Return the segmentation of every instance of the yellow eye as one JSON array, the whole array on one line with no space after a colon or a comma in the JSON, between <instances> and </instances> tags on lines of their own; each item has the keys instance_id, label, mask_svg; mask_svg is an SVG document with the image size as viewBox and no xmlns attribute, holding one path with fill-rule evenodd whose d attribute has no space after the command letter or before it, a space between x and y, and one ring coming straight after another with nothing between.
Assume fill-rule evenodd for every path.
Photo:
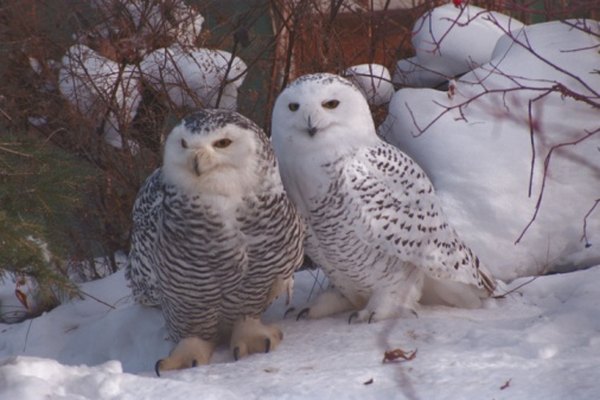
<instances>
[{"instance_id":1,"label":"yellow eye","mask_svg":"<svg viewBox=\"0 0 600 400\"><path fill-rule=\"evenodd\" d=\"M182 138L181 140L181 144L182 148L187 149L188 147L187 141L186 140Z\"/></svg>"},{"instance_id":2,"label":"yellow eye","mask_svg":"<svg viewBox=\"0 0 600 400\"><path fill-rule=\"evenodd\" d=\"M227 138L223 138L225 139L216 140L218 141L213 142L213 147L218 148L225 148L229 146L232 142L233 141Z\"/></svg>"},{"instance_id":3,"label":"yellow eye","mask_svg":"<svg viewBox=\"0 0 600 400\"><path fill-rule=\"evenodd\" d=\"M328 100L330 101L323 102L322 105L324 108L329 109L334 109L338 106L340 102L337 100Z\"/></svg>"},{"instance_id":4,"label":"yellow eye","mask_svg":"<svg viewBox=\"0 0 600 400\"><path fill-rule=\"evenodd\" d=\"M297 103L289 103L288 108L292 111L297 111L299 108L299 104Z\"/></svg>"}]
</instances>

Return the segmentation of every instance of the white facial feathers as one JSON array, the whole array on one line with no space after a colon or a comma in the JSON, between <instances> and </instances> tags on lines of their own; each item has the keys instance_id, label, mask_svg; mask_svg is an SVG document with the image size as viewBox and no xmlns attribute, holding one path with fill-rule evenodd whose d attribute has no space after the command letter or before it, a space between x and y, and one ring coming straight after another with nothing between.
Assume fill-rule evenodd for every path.
<instances>
[{"instance_id":1,"label":"white facial feathers","mask_svg":"<svg viewBox=\"0 0 600 400\"><path fill-rule=\"evenodd\" d=\"M277 151L286 153L288 148L301 149L305 151L316 152L322 149L324 154L331 154L336 157L359 146L372 144L376 144L378 140L368 105L360 91L350 82L336 75L324 73L304 76L296 80L280 94L274 106L272 130L272 142Z\"/></svg>"},{"instance_id":2,"label":"white facial feathers","mask_svg":"<svg viewBox=\"0 0 600 400\"><path fill-rule=\"evenodd\" d=\"M204 110L189 117L173 129L169 135L165 145L163 169L166 182L177 186L191 194L224 195L242 195L250 187L255 186L258 179L258 154L262 149L256 131L260 129L248 120L241 119L239 115L229 120L223 118L222 109L220 114L214 114L208 110Z\"/></svg>"}]
</instances>

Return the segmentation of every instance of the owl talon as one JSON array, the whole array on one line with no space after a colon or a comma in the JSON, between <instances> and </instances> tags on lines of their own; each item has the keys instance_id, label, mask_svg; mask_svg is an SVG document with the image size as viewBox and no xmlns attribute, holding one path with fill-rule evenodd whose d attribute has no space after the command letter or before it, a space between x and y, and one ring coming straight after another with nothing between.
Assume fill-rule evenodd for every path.
<instances>
[{"instance_id":1,"label":"owl talon","mask_svg":"<svg viewBox=\"0 0 600 400\"><path fill-rule=\"evenodd\" d=\"M172 350L168 357L158 360L155 364L155 369L156 375L160 377L160 372L167 370L175 370L195 367L202 364L208 364L212 355L214 348L214 344L196 337L188 337L181 340Z\"/></svg>"},{"instance_id":2,"label":"owl talon","mask_svg":"<svg viewBox=\"0 0 600 400\"><path fill-rule=\"evenodd\" d=\"M308 319L308 315L310 311L310 308L303 308L298 314L296 318L296 321L298 321L303 318L304 318Z\"/></svg>"},{"instance_id":3,"label":"owl talon","mask_svg":"<svg viewBox=\"0 0 600 400\"><path fill-rule=\"evenodd\" d=\"M255 353L268 353L276 348L282 340L283 336L282 332L275 325L265 325L257 318L246 317L236 322L233 328L231 340L231 347L233 350L233 356L236 361L248 355Z\"/></svg>"},{"instance_id":4,"label":"owl talon","mask_svg":"<svg viewBox=\"0 0 600 400\"><path fill-rule=\"evenodd\" d=\"M374 316L375 314L375 312L371 312L371 313L368 319L368 324L371 324Z\"/></svg>"},{"instance_id":5,"label":"owl talon","mask_svg":"<svg viewBox=\"0 0 600 400\"><path fill-rule=\"evenodd\" d=\"M348 320L348 324L351 324L353 319L359 316L359 313L356 311L352 312L349 316Z\"/></svg>"},{"instance_id":6,"label":"owl talon","mask_svg":"<svg viewBox=\"0 0 600 400\"><path fill-rule=\"evenodd\" d=\"M285 312L283 318L284 319L289 315L287 314L294 312L296 310L295 307L291 306L293 307L289 307Z\"/></svg>"},{"instance_id":7,"label":"owl talon","mask_svg":"<svg viewBox=\"0 0 600 400\"><path fill-rule=\"evenodd\" d=\"M164 359L160 359L155 363L155 367L154 369L157 376L158 377L162 376L160 374L160 372L161 364L163 360Z\"/></svg>"},{"instance_id":8,"label":"owl talon","mask_svg":"<svg viewBox=\"0 0 600 400\"><path fill-rule=\"evenodd\" d=\"M371 314L370 316L369 314L369 321L366 323L371 324L369 323L373 322L373 317L375 316L375 312L374 310Z\"/></svg>"}]
</instances>

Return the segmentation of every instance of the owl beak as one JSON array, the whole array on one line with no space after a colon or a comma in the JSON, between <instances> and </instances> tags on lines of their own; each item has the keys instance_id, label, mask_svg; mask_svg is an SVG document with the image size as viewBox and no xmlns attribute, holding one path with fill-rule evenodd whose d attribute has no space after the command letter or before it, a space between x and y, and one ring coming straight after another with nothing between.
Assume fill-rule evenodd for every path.
<instances>
[{"instance_id":1,"label":"owl beak","mask_svg":"<svg viewBox=\"0 0 600 400\"><path fill-rule=\"evenodd\" d=\"M201 175L200 164L199 156L200 155L196 154L193 161L193 166L195 173L199 176Z\"/></svg>"},{"instance_id":2,"label":"owl beak","mask_svg":"<svg viewBox=\"0 0 600 400\"><path fill-rule=\"evenodd\" d=\"M317 132L317 127L312 125L311 118L309 115L307 119L308 124L308 128L307 131L310 136L310 137L314 137Z\"/></svg>"}]
</instances>

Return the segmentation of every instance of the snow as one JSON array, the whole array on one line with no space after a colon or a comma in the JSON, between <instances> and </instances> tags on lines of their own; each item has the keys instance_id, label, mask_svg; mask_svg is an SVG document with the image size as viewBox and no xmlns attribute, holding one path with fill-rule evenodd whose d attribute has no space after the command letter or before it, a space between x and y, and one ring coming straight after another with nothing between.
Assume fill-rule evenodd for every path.
<instances>
[{"instance_id":1,"label":"snow","mask_svg":"<svg viewBox=\"0 0 600 400\"><path fill-rule=\"evenodd\" d=\"M153 362L167 354L170 348L162 317L157 309L148 309L134 303L121 272L83 285L84 299L75 299L33 320L11 325L0 325L0 398L39 399L167 399L193 398L200 392L205 399L266 399L369 398L446 399L469 398L522 399L594 399L599 390L600 314L597 303L600 298L600 266L577 272L516 280L508 288L523 286L503 299L489 300L484 309L468 310L444 307L422 306L417 317L366 324L348 324L346 314L320 320L296 320L290 316L282 320L286 305L280 299L267 311L265 320L278 323L286 335L279 348L268 354L257 354L235 362L227 348L219 348L210 365L174 372L165 372L161 378L154 377ZM298 310L308 302L315 280L311 271L297 273L294 304ZM418 353L412 361L382 363L384 351L397 348Z\"/></svg>"},{"instance_id":2,"label":"snow","mask_svg":"<svg viewBox=\"0 0 600 400\"><path fill-rule=\"evenodd\" d=\"M361 91L371 106L378 106L389 103L394 93L394 89L389 71L385 66L378 64L360 64L348 68L344 71L343 76L352 81Z\"/></svg>"},{"instance_id":3,"label":"snow","mask_svg":"<svg viewBox=\"0 0 600 400\"><path fill-rule=\"evenodd\" d=\"M586 267L600 263L600 212L589 213L600 195L599 112L590 105L555 92L534 100L558 82L578 95L597 101L600 90L600 75L592 73L598 67L598 37L572 27L583 22L573 20L532 25L499 40L497 45L488 43L493 52L493 60L455 80L454 94L428 89L401 89L392 98L387 119L380 128L380 134L407 153L420 164L432 180L451 224L496 276L503 279ZM544 163L554 145L582 140L580 144L565 146L552 153L544 182ZM528 106L532 100L532 119L535 132L535 158L532 152ZM543 183L545 184L538 214L521 239L517 240L534 216ZM588 21L587 26L599 33L598 22ZM526 49L527 42L535 49L536 55ZM587 241L583 237L585 220ZM514 44L515 39L524 45Z\"/></svg>"},{"instance_id":4,"label":"snow","mask_svg":"<svg viewBox=\"0 0 600 400\"><path fill-rule=\"evenodd\" d=\"M452 225L499 278L518 278L503 286L507 296L487 300L483 308L470 310L438 306L420 306L418 315L368 324L348 324L348 313L319 320L296 320L293 315L283 318L287 305L280 298L265 312L265 321L279 324L285 334L282 344L270 354L256 354L235 362L228 348L218 348L210 365L154 376L153 364L171 350L160 310L135 304L121 271L100 280L81 284L81 295L36 318L13 324L0 324L0 399L174 399L189 398L218 399L314 399L329 398L360 399L594 399L600 392L600 285L600 254L598 248L600 212L591 213L587 221L589 249L582 240L583 218L599 196L600 138L592 135L580 145L567 146L553 155L540 213L518 245L513 244L532 216L541 185L543 161L553 144L569 141L598 128L598 111L569 97L549 95L534 103L535 127L538 133L531 197L528 196L531 148L526 109L529 100L541 93L536 89L559 82L583 95L600 89L600 75L588 73L597 67L597 39L560 22L528 26L512 35L521 41L529 40L539 54L534 56L502 35L476 34L462 26L456 43L476 43L487 55L477 61L477 67L452 83L453 93L422 89L402 89L394 95L381 134L415 158L431 177ZM293 306L299 311L327 285L319 271L297 272ZM518 82L530 87L507 95L486 95L459 109L452 109L433 122L427 131L419 136L415 122L424 127L447 107L459 105L482 91L483 84L489 89L514 87ZM24 311L14 296L15 283L7 279L0 287L0 313ZM415 359L382 363L385 350L416 351ZM462 52L448 44L444 57ZM571 271L538 277L544 270ZM544 59L552 60L562 71L548 67ZM92 55L92 60L100 70L104 62Z\"/></svg>"},{"instance_id":5,"label":"snow","mask_svg":"<svg viewBox=\"0 0 600 400\"><path fill-rule=\"evenodd\" d=\"M247 71L247 66L241 59L224 50L214 50L202 48L191 48L174 45L170 47L158 49L146 56L140 64L143 78L158 92L166 93L170 101L178 107L216 107L235 110L237 107L237 101L238 89L242 84ZM229 82L224 85L220 97L219 93L222 83L225 79Z\"/></svg>"},{"instance_id":6,"label":"snow","mask_svg":"<svg viewBox=\"0 0 600 400\"><path fill-rule=\"evenodd\" d=\"M136 66L128 65L121 65L99 54L90 48L82 44L77 44L70 47L62 59L62 66L59 72L59 89L61 94L83 115L94 121L97 127L103 126L103 137L107 143L117 148L124 148L123 139L120 132L133 121L141 100L140 74ZM132 141L128 141L129 148L135 151L138 146Z\"/></svg>"},{"instance_id":7,"label":"snow","mask_svg":"<svg viewBox=\"0 0 600 400\"><path fill-rule=\"evenodd\" d=\"M397 84L420 87L434 87L455 76L466 72L489 61L492 56L493 44L506 32L522 28L523 24L519 21L497 12L490 11L471 5L456 7L450 3L436 8L427 13L414 23L412 43L416 53L415 57L399 60L394 71L393 82Z\"/></svg>"}]
</instances>

